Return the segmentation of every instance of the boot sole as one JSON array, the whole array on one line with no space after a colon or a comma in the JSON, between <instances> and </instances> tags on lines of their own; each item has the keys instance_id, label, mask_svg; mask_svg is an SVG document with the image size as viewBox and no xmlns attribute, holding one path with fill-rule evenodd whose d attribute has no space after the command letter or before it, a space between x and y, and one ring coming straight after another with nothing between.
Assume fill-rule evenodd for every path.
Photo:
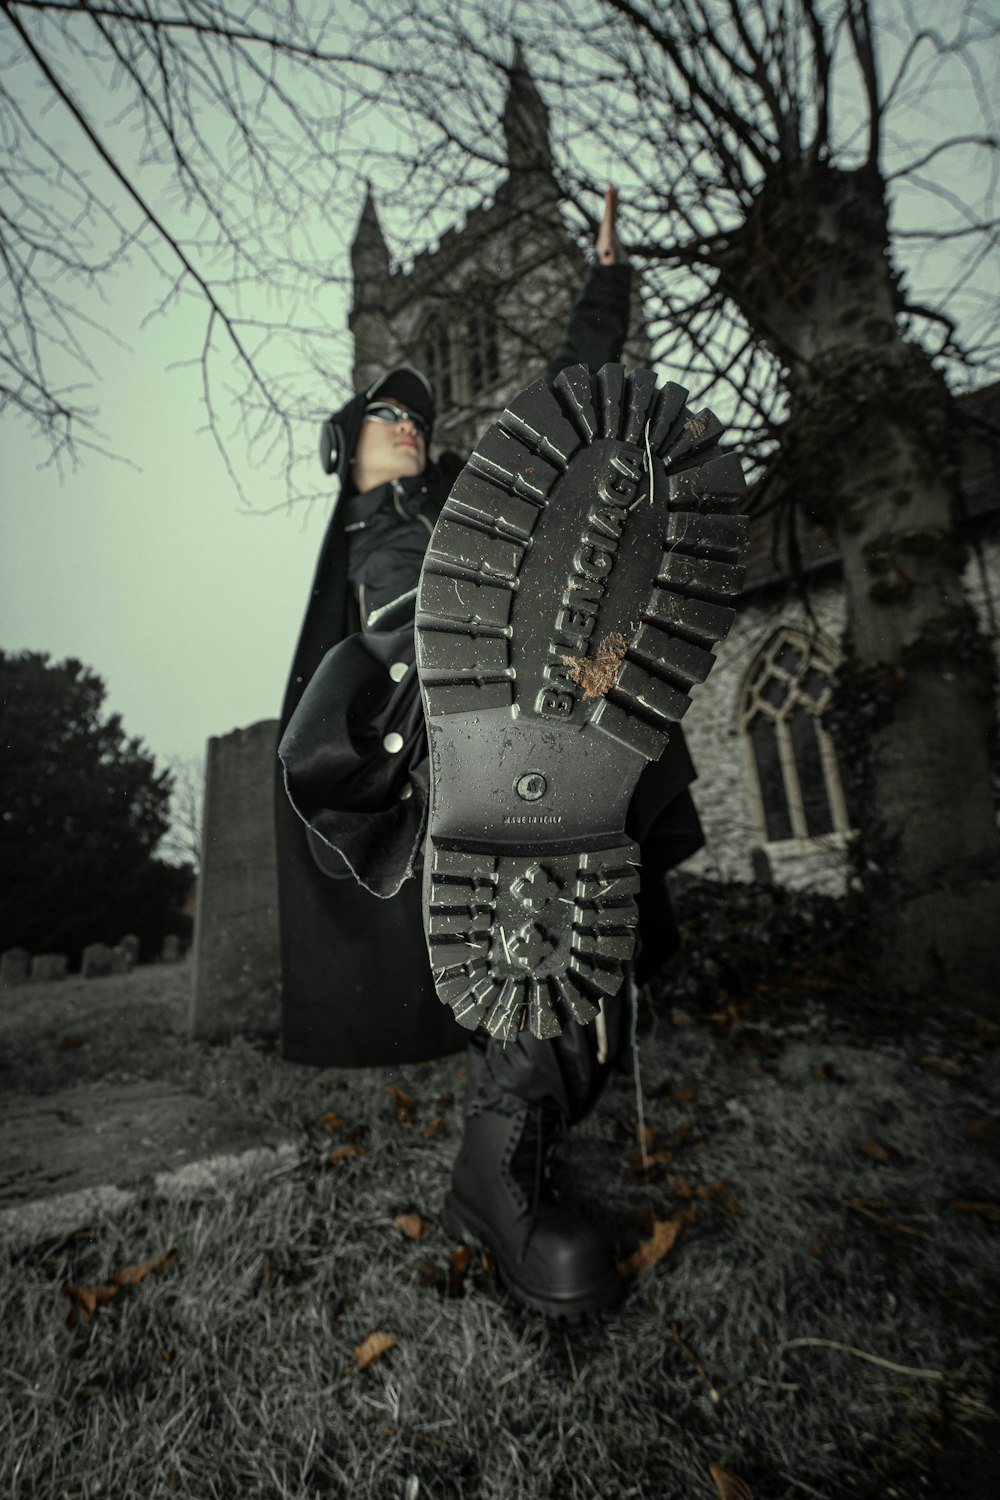
<instances>
[{"instance_id":1,"label":"boot sole","mask_svg":"<svg viewBox=\"0 0 1000 1500\"><path fill-rule=\"evenodd\" d=\"M540 380L517 397L483 436L450 493L428 546L416 599L416 656L429 742L431 790L424 882L424 919L437 993L463 1026L505 1040L525 1025L540 1040L558 1036L567 1020L585 1025L620 987L635 944L638 848L623 831L638 774L657 758L715 660L710 647L727 634L735 612L723 602L742 588L747 518L737 512L746 490L739 458L717 448L722 426L709 412L690 413L684 389L671 383L657 391L655 375L608 364L595 378L581 365L562 372L551 389Z\"/></svg>"},{"instance_id":2,"label":"boot sole","mask_svg":"<svg viewBox=\"0 0 1000 1500\"><path fill-rule=\"evenodd\" d=\"M474 1248L487 1247L496 1263L498 1276L506 1289L515 1300L552 1321L575 1323L586 1317L616 1306L625 1296L625 1284L618 1271L610 1271L607 1279L594 1286L558 1297L546 1295L521 1283L509 1263L497 1249L496 1238L491 1232L490 1227L456 1197L453 1192L446 1195L441 1224L451 1237Z\"/></svg>"}]
</instances>

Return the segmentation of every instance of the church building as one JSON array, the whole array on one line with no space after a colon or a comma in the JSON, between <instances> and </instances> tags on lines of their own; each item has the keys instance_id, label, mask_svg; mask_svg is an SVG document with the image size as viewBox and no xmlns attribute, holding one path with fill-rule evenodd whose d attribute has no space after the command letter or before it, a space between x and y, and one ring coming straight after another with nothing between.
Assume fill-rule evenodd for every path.
<instances>
[{"instance_id":1,"label":"church building","mask_svg":"<svg viewBox=\"0 0 1000 1500\"><path fill-rule=\"evenodd\" d=\"M396 363L412 363L430 378L438 397L435 448L467 453L507 399L540 374L557 345L585 269L585 258L562 220L562 195L553 170L547 110L518 52L511 70L503 123L508 170L491 203L476 208L406 269L394 267L369 190L351 250L354 292L349 324L354 340L354 387L359 388ZM839 893L844 891L851 820L840 774L838 748L822 721L840 656L845 607L836 552L821 536L809 534L803 560L809 587L804 600L775 554L769 524L761 521L753 527L746 586L732 633L719 649L719 665L696 693L683 725L699 776L692 790L706 834L707 848L684 868L724 879L762 878ZM1000 386L962 399L976 429L963 451L962 482L966 538L973 552L966 584L982 621L996 639L993 598L1000 571L997 512L1000 507ZM650 363L638 276L625 361L631 365ZM682 369L663 373L684 385Z\"/></svg>"},{"instance_id":2,"label":"church building","mask_svg":"<svg viewBox=\"0 0 1000 1500\"><path fill-rule=\"evenodd\" d=\"M564 221L562 194L553 169L547 110L519 55L512 65L502 127L508 168L494 196L407 265L394 265L370 191L365 200L352 247L354 388L360 388L397 363L411 363L430 376L439 399L434 448L467 454L510 397L541 374L558 345L586 269L586 258ZM752 523L746 582L733 629L707 682L696 689L683 726L699 777L691 788L706 835L706 847L682 869L722 880L758 878L837 893L845 890L851 821L840 771L844 752L822 719L839 659L846 609L836 550L815 531L800 539L807 591L796 590L766 521ZM275 855L271 805L277 723L269 720L209 741L202 868L198 891L192 1029L195 1036L274 1026L280 985ZM962 533L971 553L965 583L984 629L997 643L997 593L1000 575L1000 383L960 399L965 428L961 452ZM652 363L643 321L641 276L636 276L626 360L632 366ZM660 375L685 385L685 371L671 368Z\"/></svg>"}]
</instances>

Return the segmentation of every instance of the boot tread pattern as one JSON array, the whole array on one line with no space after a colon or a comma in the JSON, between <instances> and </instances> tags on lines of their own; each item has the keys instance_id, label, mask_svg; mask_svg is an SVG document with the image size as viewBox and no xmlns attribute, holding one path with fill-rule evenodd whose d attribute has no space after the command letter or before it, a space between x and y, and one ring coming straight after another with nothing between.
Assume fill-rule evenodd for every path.
<instances>
[{"instance_id":1,"label":"boot tread pattern","mask_svg":"<svg viewBox=\"0 0 1000 1500\"><path fill-rule=\"evenodd\" d=\"M584 1024L596 1017L602 998L616 995L634 946L638 876L638 847L629 843L612 850L542 857L503 855L497 857L432 847L427 941L438 994L463 1026L506 1040L525 1024L540 1039L559 1035L566 1020Z\"/></svg>"},{"instance_id":2,"label":"boot tread pattern","mask_svg":"<svg viewBox=\"0 0 1000 1500\"><path fill-rule=\"evenodd\" d=\"M428 548L417 595L417 662L433 755L436 736L482 735L483 764L501 754L502 734L477 716L501 709L521 735L581 730L628 766L658 759L715 660L713 649L731 628L749 527L740 507L746 490L739 457L718 447L723 427L710 411L691 412L684 387L670 382L659 388L652 372L607 365L595 375L580 365L562 371L550 388L539 381L516 396L481 439L446 501ZM634 948L638 852L622 831L583 829L574 855L552 834L551 852L506 852L501 838L483 843L476 811L444 838L432 802L428 847L428 940L438 993L463 1025L505 1039L526 1025L539 1039L558 1035L568 1019L585 1025L620 987ZM507 824L558 825L561 818L511 815ZM587 861L597 858L604 876L595 885ZM466 806L475 810L480 792L466 792ZM511 795L496 781L493 800ZM563 754L575 755L572 732Z\"/></svg>"},{"instance_id":3,"label":"boot tread pattern","mask_svg":"<svg viewBox=\"0 0 1000 1500\"><path fill-rule=\"evenodd\" d=\"M626 375L622 366L606 365L595 378L581 365L562 371L550 389L540 381L519 395L482 437L444 507L428 551L418 599L418 646L429 717L512 705L515 700L509 622L524 563L551 491L581 447L605 437L636 445L661 461L669 476L669 512L655 587L642 614L654 630L639 628L615 686L591 711L592 721L651 760L662 754L671 726L689 707L689 688L706 674L676 675L682 654L670 651L673 636L704 648L727 635L734 613L721 602L740 592L744 575L738 561L748 535L747 517L733 513L745 490L739 457L717 450L722 427L710 412L690 413L684 388L671 382L658 390L653 372L642 370ZM658 649L652 638L657 631L666 637Z\"/></svg>"}]
</instances>

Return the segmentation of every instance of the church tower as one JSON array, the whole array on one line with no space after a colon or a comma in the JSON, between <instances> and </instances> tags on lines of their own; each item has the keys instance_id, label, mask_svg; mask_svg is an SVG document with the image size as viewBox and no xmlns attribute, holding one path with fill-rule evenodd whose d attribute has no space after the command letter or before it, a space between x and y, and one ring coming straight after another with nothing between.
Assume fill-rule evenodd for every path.
<instances>
[{"instance_id":1,"label":"church tower","mask_svg":"<svg viewBox=\"0 0 1000 1500\"><path fill-rule=\"evenodd\" d=\"M434 447L466 453L512 395L541 374L558 346L571 307L584 279L586 259L561 219L562 196L554 171L547 110L517 45L510 69L502 125L507 171L491 202L471 210L464 222L445 232L437 246L416 256L409 271L394 270L369 188L351 250L354 293L349 325L354 338L354 386L361 389L394 364L410 363L427 375L436 391L438 411Z\"/></svg>"},{"instance_id":2,"label":"church tower","mask_svg":"<svg viewBox=\"0 0 1000 1500\"><path fill-rule=\"evenodd\" d=\"M549 112L539 94L525 62L519 41L517 41L512 65L508 72L508 91L502 120L508 163L523 183L527 176L532 175L540 182L554 182L549 126Z\"/></svg>"}]
</instances>

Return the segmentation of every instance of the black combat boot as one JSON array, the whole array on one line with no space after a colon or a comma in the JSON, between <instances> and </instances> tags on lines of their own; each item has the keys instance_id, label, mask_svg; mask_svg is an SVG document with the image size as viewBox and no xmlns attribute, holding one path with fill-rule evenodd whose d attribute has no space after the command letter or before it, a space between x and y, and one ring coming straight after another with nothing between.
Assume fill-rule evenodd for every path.
<instances>
[{"instance_id":1,"label":"black combat boot","mask_svg":"<svg viewBox=\"0 0 1000 1500\"><path fill-rule=\"evenodd\" d=\"M635 949L641 851L627 823L641 773L661 757L676 724L715 661L711 647L728 632L734 612L725 601L742 589L741 556L748 534L741 460L718 447L721 425L707 412L692 414L676 384L658 390L654 373L607 364L596 376L581 365L563 370L551 388L539 381L514 399L481 439L440 513L422 567L415 618L417 668L427 728L431 770L423 898L431 966L437 993L462 1026L508 1042L525 1031L542 1041L595 1020L600 1001L618 995Z\"/></svg>"},{"instance_id":2,"label":"black combat boot","mask_svg":"<svg viewBox=\"0 0 1000 1500\"><path fill-rule=\"evenodd\" d=\"M464 1137L445 1204L444 1225L454 1236L489 1246L505 1287L517 1300L551 1318L572 1321L618 1302L624 1290L607 1232L579 1209L558 1179L553 1156L567 1125L579 1120L596 1102L625 1034L623 1002L609 1006L603 1038L599 1028L570 1027L557 1039L539 1042L525 1030L505 1046L496 1041L478 1040L469 1047Z\"/></svg>"}]
</instances>

